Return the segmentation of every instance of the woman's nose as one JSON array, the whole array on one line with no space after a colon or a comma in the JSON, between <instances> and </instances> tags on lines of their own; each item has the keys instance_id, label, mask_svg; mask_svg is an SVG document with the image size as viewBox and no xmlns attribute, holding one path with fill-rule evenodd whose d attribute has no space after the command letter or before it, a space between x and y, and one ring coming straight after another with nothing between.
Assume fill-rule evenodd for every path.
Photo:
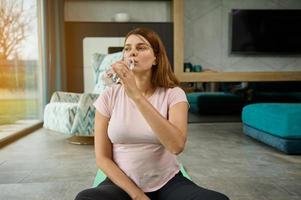
<instances>
[{"instance_id":1,"label":"woman's nose","mask_svg":"<svg viewBox=\"0 0 301 200\"><path fill-rule=\"evenodd\" d=\"M130 56L137 56L137 52L138 53L136 49L132 49L130 53Z\"/></svg>"}]
</instances>

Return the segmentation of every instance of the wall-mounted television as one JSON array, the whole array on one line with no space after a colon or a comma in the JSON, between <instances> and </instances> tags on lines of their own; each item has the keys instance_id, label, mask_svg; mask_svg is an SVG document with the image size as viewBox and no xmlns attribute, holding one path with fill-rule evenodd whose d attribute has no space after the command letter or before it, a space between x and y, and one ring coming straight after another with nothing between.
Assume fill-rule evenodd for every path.
<instances>
[{"instance_id":1,"label":"wall-mounted television","mask_svg":"<svg viewBox=\"0 0 301 200\"><path fill-rule=\"evenodd\" d=\"M296 54L301 54L301 10L268 10L246 9L234 9L231 11L230 30L230 50L232 54L281 54L285 55Z\"/></svg>"}]
</instances>

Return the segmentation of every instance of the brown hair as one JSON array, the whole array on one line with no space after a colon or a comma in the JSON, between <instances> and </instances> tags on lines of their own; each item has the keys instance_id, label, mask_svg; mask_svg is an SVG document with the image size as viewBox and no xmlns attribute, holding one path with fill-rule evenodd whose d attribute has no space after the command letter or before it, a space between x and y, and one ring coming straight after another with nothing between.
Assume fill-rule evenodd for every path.
<instances>
[{"instance_id":1,"label":"brown hair","mask_svg":"<svg viewBox=\"0 0 301 200\"><path fill-rule=\"evenodd\" d=\"M152 74L151 83L155 88L157 87L172 88L178 86L179 86L179 80L178 80L173 72L169 61L167 55L165 48L160 38L157 33L150 29L146 28L136 28L128 33L125 38L125 42L129 36L132 35L139 35L145 38L150 44L153 49L156 59L156 65L152 66Z\"/></svg>"}]
</instances>

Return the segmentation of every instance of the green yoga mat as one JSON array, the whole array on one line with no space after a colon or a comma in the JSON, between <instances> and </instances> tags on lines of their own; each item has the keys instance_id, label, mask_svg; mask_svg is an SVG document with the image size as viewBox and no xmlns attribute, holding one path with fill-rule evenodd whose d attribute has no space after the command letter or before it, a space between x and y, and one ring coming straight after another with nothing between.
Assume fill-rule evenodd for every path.
<instances>
[{"instance_id":1,"label":"green yoga mat","mask_svg":"<svg viewBox=\"0 0 301 200\"><path fill-rule=\"evenodd\" d=\"M106 176L103 171L99 169L97 172L96 176L94 180L93 187L95 187L101 183L101 182L105 180ZM184 177L185 177L191 180L190 176L187 173L182 164L180 164L180 170Z\"/></svg>"}]
</instances>

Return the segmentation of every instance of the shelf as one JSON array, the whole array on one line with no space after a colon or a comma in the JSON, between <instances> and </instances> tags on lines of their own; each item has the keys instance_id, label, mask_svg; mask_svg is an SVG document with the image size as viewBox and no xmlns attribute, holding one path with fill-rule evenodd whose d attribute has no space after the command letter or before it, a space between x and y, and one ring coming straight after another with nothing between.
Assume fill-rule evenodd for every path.
<instances>
[{"instance_id":1,"label":"shelf","mask_svg":"<svg viewBox=\"0 0 301 200\"><path fill-rule=\"evenodd\" d=\"M248 82L269 81L301 81L301 72L299 71L293 72L295 71L271 72L215 72L207 71L205 72L190 72L176 73L176 76L179 78L180 82Z\"/></svg>"}]
</instances>

